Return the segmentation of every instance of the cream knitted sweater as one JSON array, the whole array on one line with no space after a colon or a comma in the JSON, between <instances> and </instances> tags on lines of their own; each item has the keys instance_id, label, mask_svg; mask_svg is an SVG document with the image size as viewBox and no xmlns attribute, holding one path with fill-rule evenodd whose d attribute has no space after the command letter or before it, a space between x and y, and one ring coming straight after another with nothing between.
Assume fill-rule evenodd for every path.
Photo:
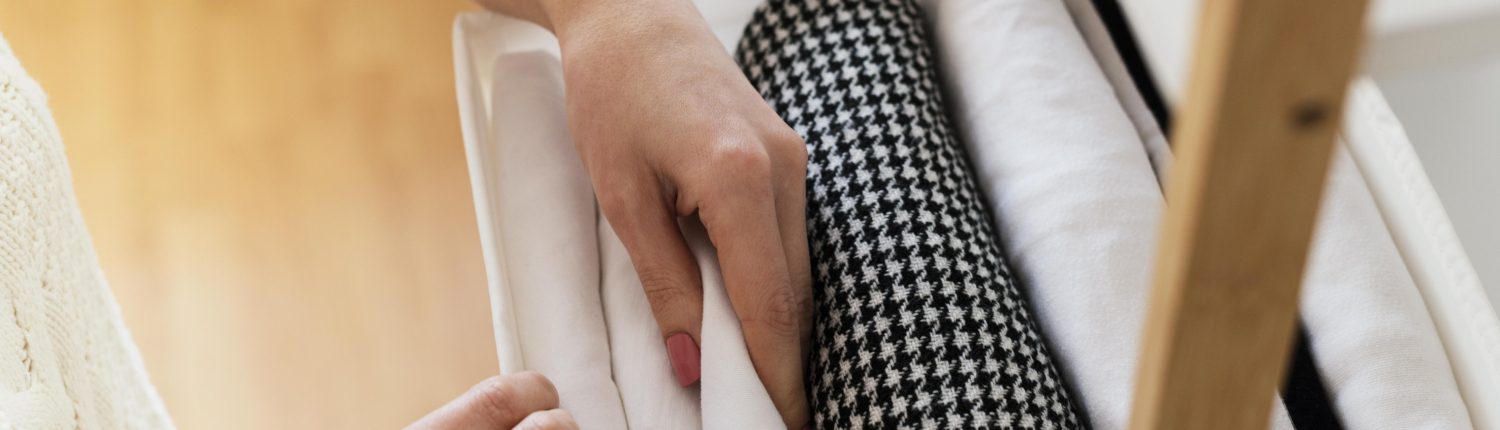
<instances>
[{"instance_id":1,"label":"cream knitted sweater","mask_svg":"<svg viewBox=\"0 0 1500 430\"><path fill-rule=\"evenodd\" d=\"M158 429L172 426L153 387L149 383L137 351L122 323L118 307L103 278L71 188L71 179L59 135L39 86L28 77L0 36L0 429Z\"/></svg>"}]
</instances>

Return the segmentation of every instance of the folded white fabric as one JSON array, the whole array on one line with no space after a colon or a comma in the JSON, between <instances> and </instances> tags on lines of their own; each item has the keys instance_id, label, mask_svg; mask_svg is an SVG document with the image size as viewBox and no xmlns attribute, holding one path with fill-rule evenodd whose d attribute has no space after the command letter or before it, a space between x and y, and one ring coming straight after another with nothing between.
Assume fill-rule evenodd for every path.
<instances>
[{"instance_id":1,"label":"folded white fabric","mask_svg":"<svg viewBox=\"0 0 1500 430\"><path fill-rule=\"evenodd\" d=\"M702 418L698 402L699 392L697 387L682 387L677 385L662 338L649 303L626 250L607 220L599 216L597 242L600 248L603 279L602 293L610 341L610 352L616 372L615 376L630 428L637 429L667 428L676 429L699 428ZM709 373L705 368L701 375Z\"/></svg>"},{"instance_id":2,"label":"folded white fabric","mask_svg":"<svg viewBox=\"0 0 1500 430\"><path fill-rule=\"evenodd\" d=\"M982 181L1006 250L1072 389L1095 429L1125 428L1129 418L1135 370L1163 197L1141 137L1163 141L1155 127L1142 131L1136 127L1061 0L930 0L925 3L936 34L946 83L960 91L949 91L952 112ZM1283 406L1278 401L1273 408L1273 428L1292 428ZM1080 21L1103 27L1089 5ZM1149 119L1138 112L1139 123ZM1125 72L1121 64L1112 71Z\"/></svg>"},{"instance_id":3,"label":"folded white fabric","mask_svg":"<svg viewBox=\"0 0 1500 430\"><path fill-rule=\"evenodd\" d=\"M780 417L756 374L744 343L738 320L725 292L714 249L701 225L695 220L685 220L682 226L685 237L700 267L704 292L704 318L702 327L700 384L686 389L677 385L648 301L623 245L606 220L600 217L599 233L603 271L604 305L617 381L631 428L715 429L774 428L781 426Z\"/></svg>"},{"instance_id":4,"label":"folded white fabric","mask_svg":"<svg viewBox=\"0 0 1500 430\"><path fill-rule=\"evenodd\" d=\"M1074 21L1075 25L1114 91L1122 107L1135 127L1155 170L1161 178L1171 164L1173 156L1169 147L1167 137L1146 103L1143 95L1137 87L1092 0L1063 0Z\"/></svg>"},{"instance_id":5,"label":"folded white fabric","mask_svg":"<svg viewBox=\"0 0 1500 430\"><path fill-rule=\"evenodd\" d=\"M603 290L605 314L609 329L616 381L620 390L630 428L643 429L712 429L775 428L782 425L778 414L755 373L739 329L739 323L725 293L714 250L700 224L695 220L683 221L684 235L700 267L704 292L704 319L702 327L700 384L686 388L678 386L648 301L623 245L606 220L599 217L599 242L603 267Z\"/></svg>"},{"instance_id":6,"label":"folded white fabric","mask_svg":"<svg viewBox=\"0 0 1500 430\"><path fill-rule=\"evenodd\" d=\"M496 219L499 225L499 241L506 268L505 275L512 301L523 368L541 372L556 385L562 404L585 428L621 428L625 426L624 413L612 375L609 345L599 293L600 277L593 191L568 134L560 66L556 58L540 51L511 54L495 64L492 104L492 131L495 159Z\"/></svg>"},{"instance_id":7,"label":"folded white fabric","mask_svg":"<svg viewBox=\"0 0 1500 430\"><path fill-rule=\"evenodd\" d=\"M775 428L783 424L755 372L739 329L739 323L723 289L715 254L701 226L694 221L684 222L684 233L701 268L705 297L701 347L701 382L687 389L676 384L657 325L628 254L607 221L598 216L590 183L568 133L559 59L547 51L503 54L496 62L491 113L495 152L498 235L505 258L505 271L524 368L542 372L556 383L564 405L585 428L703 428L708 429Z\"/></svg>"},{"instance_id":8,"label":"folded white fabric","mask_svg":"<svg viewBox=\"0 0 1500 430\"><path fill-rule=\"evenodd\" d=\"M1346 107L1342 133L1351 157L1358 166L1407 267L1424 298L1444 346L1460 390L1476 428L1500 428L1500 365L1500 323L1438 197L1401 125L1371 78L1361 77L1353 83Z\"/></svg>"},{"instance_id":9,"label":"folded white fabric","mask_svg":"<svg viewBox=\"0 0 1500 430\"><path fill-rule=\"evenodd\" d=\"M1304 277L1300 313L1309 333L1310 348L1343 424L1358 429L1459 429L1472 427L1466 407L1460 395L1446 354L1417 287L1401 258L1364 181L1342 144L1336 146Z\"/></svg>"}]
</instances>

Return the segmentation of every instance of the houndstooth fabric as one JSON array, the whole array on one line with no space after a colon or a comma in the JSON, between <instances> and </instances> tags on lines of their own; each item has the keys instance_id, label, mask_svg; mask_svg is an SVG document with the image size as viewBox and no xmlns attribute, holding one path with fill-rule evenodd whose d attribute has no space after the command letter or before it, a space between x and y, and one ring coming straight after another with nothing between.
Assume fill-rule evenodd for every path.
<instances>
[{"instance_id":1,"label":"houndstooth fabric","mask_svg":"<svg viewBox=\"0 0 1500 430\"><path fill-rule=\"evenodd\" d=\"M815 424L821 428L1078 428L1082 425L1004 261L983 202L943 108L918 6L906 0L773 0L756 12L738 48L738 61L759 92L805 140L810 153L807 203L816 306L813 361L809 376Z\"/></svg>"}]
</instances>

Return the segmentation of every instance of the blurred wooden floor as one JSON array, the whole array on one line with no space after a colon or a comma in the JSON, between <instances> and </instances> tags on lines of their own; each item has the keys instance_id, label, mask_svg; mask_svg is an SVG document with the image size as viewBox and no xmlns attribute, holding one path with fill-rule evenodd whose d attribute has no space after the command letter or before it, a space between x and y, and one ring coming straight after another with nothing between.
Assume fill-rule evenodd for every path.
<instances>
[{"instance_id":1,"label":"blurred wooden floor","mask_svg":"<svg viewBox=\"0 0 1500 430\"><path fill-rule=\"evenodd\" d=\"M155 382L177 424L184 429L367 429L400 427L497 370L486 295L455 105L449 40L452 16L472 6L459 0L212 0L0 0L0 28L22 61L47 90L68 149L78 195L104 267Z\"/></svg>"}]
</instances>

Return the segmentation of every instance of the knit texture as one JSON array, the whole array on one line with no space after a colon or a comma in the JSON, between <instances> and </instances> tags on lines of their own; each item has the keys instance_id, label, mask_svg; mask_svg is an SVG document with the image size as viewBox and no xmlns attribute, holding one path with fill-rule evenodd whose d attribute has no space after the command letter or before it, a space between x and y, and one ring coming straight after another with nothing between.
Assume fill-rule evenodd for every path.
<instances>
[{"instance_id":1,"label":"knit texture","mask_svg":"<svg viewBox=\"0 0 1500 430\"><path fill-rule=\"evenodd\" d=\"M59 134L47 108L45 95L34 81L28 77L4 40L0 37L0 429L156 429L173 427L156 393L148 381L138 353L126 332L116 303L102 275L71 188L71 179Z\"/></svg>"},{"instance_id":2,"label":"knit texture","mask_svg":"<svg viewBox=\"0 0 1500 430\"><path fill-rule=\"evenodd\" d=\"M753 17L738 48L738 58L753 86L808 143L808 223L816 308L810 383L816 428L892 428L915 429L992 428L1066 429L1082 427L1070 398L1001 252L990 216L942 103L920 10L912 0L772 0Z\"/></svg>"}]
</instances>

